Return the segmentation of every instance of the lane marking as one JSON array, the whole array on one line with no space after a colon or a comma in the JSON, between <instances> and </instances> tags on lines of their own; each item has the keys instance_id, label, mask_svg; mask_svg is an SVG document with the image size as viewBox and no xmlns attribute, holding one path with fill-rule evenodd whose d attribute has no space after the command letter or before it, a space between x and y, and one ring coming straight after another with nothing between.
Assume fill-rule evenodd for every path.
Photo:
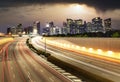
<instances>
[{"instance_id":1,"label":"lane marking","mask_svg":"<svg viewBox=\"0 0 120 82\"><path fill-rule=\"evenodd\" d=\"M43 72L42 68L40 71Z\"/></svg>"},{"instance_id":2,"label":"lane marking","mask_svg":"<svg viewBox=\"0 0 120 82\"><path fill-rule=\"evenodd\" d=\"M91 64L80 61L67 56L60 54L50 50L47 51L49 51L60 56L71 60L78 63L83 64L90 67L103 71L114 75L117 76L119 76L120 78L120 74L115 72L104 69Z\"/></svg>"},{"instance_id":3,"label":"lane marking","mask_svg":"<svg viewBox=\"0 0 120 82\"><path fill-rule=\"evenodd\" d=\"M52 81L50 82L54 82L54 80L53 79L49 77L49 79Z\"/></svg>"},{"instance_id":4,"label":"lane marking","mask_svg":"<svg viewBox=\"0 0 120 82\"><path fill-rule=\"evenodd\" d=\"M15 74L13 74L13 78L15 78Z\"/></svg>"},{"instance_id":5,"label":"lane marking","mask_svg":"<svg viewBox=\"0 0 120 82\"><path fill-rule=\"evenodd\" d=\"M13 67L10 68L13 70Z\"/></svg>"},{"instance_id":6,"label":"lane marking","mask_svg":"<svg viewBox=\"0 0 120 82\"><path fill-rule=\"evenodd\" d=\"M66 76L71 79L76 79L78 77L71 75L70 76Z\"/></svg>"},{"instance_id":7,"label":"lane marking","mask_svg":"<svg viewBox=\"0 0 120 82\"><path fill-rule=\"evenodd\" d=\"M28 72L28 76L30 76L30 72Z\"/></svg>"},{"instance_id":8,"label":"lane marking","mask_svg":"<svg viewBox=\"0 0 120 82\"><path fill-rule=\"evenodd\" d=\"M83 82L79 79L73 79L73 82Z\"/></svg>"}]
</instances>

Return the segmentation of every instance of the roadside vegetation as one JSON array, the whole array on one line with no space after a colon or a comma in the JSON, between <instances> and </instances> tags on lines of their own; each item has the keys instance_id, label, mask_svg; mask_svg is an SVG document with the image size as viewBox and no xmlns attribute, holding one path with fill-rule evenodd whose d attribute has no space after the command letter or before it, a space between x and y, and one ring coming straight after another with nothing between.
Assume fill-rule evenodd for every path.
<instances>
[{"instance_id":1,"label":"roadside vegetation","mask_svg":"<svg viewBox=\"0 0 120 82\"><path fill-rule=\"evenodd\" d=\"M43 36L50 37L97 37L110 38L120 38L120 31L119 30L115 30L113 31L108 31L104 33L102 32L98 32L88 33L74 34L66 34L65 36L65 34L51 35L45 35Z\"/></svg>"},{"instance_id":2,"label":"roadside vegetation","mask_svg":"<svg viewBox=\"0 0 120 82\"><path fill-rule=\"evenodd\" d=\"M36 49L33 45L29 43L29 39L27 39L26 42L27 46L33 51L39 55L44 55L42 56L49 57L50 55L51 54L44 51Z\"/></svg>"}]
</instances>

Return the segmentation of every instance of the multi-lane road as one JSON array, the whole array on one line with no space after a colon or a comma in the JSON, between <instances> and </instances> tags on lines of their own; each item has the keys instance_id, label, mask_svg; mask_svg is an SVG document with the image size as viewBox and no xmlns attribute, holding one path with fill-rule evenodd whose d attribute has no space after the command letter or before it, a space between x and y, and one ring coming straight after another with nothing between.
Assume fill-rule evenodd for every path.
<instances>
[{"instance_id":1,"label":"multi-lane road","mask_svg":"<svg viewBox=\"0 0 120 82\"><path fill-rule=\"evenodd\" d=\"M71 80L67 78L63 75L59 73L59 72L55 70L46 63L46 61L39 56L32 52L26 45L26 39L19 38L14 41L15 42L10 42L4 45L0 51L0 82L71 82Z\"/></svg>"},{"instance_id":2,"label":"multi-lane road","mask_svg":"<svg viewBox=\"0 0 120 82\"><path fill-rule=\"evenodd\" d=\"M96 56L82 54L78 52L74 52L69 50L63 49L52 45L51 47L51 45L47 45L47 52L52 53L50 54L60 60L73 65L81 69L83 69L91 73L107 79L113 82L120 82L120 63L117 59L118 62L113 61L111 60L106 59L108 60L105 59L107 58L95 57ZM45 47L43 46L45 46L43 42L42 44L40 37L39 39L37 38L33 38L31 41L31 42L35 47L39 49L44 49Z\"/></svg>"},{"instance_id":3,"label":"multi-lane road","mask_svg":"<svg viewBox=\"0 0 120 82\"><path fill-rule=\"evenodd\" d=\"M30 50L26 45L26 38L18 38L11 42L7 43L2 46L0 50L0 82L71 82L72 80L68 78L48 65L48 62ZM41 38L32 38L30 42L37 48L40 49L46 49L47 52L51 53L52 56L62 61L70 64L81 69L83 69L91 73L96 75L107 79L112 81L113 82L119 82L120 80L120 62L115 62L111 60L107 60L104 58L94 56L90 55L82 54L79 52L75 52L68 49L68 50L61 48L58 47L53 45L47 44L46 43L47 47L45 47L45 45L42 41L41 43Z\"/></svg>"}]
</instances>

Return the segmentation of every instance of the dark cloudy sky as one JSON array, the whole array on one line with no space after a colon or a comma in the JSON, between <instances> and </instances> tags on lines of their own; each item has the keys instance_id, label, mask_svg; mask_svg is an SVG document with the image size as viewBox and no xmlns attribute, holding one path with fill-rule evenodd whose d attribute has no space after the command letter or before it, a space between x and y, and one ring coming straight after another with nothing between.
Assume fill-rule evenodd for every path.
<instances>
[{"instance_id":1,"label":"dark cloudy sky","mask_svg":"<svg viewBox=\"0 0 120 82\"><path fill-rule=\"evenodd\" d=\"M55 25L62 26L62 22L67 20L65 19L67 18L78 19L82 19L88 21L88 22L91 21L92 18L100 16L100 17L104 19L109 17L112 18L112 27L116 29L120 29L120 0L3 0L1 1L0 2L0 31L4 31L5 33L6 28L10 26L14 26L18 24L18 23L22 23L24 25L22 26L32 25L34 21L40 21L41 23L41 27L44 27L46 22L54 21L55 23Z\"/></svg>"}]
</instances>

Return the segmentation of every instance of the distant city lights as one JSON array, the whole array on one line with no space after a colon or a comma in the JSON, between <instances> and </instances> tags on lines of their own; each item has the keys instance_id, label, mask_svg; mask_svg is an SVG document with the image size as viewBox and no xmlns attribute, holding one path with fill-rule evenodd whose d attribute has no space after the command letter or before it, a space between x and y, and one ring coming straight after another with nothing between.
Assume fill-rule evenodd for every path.
<instances>
[{"instance_id":1,"label":"distant city lights","mask_svg":"<svg viewBox=\"0 0 120 82\"><path fill-rule=\"evenodd\" d=\"M49 27L49 24L46 24L46 27Z\"/></svg>"}]
</instances>

